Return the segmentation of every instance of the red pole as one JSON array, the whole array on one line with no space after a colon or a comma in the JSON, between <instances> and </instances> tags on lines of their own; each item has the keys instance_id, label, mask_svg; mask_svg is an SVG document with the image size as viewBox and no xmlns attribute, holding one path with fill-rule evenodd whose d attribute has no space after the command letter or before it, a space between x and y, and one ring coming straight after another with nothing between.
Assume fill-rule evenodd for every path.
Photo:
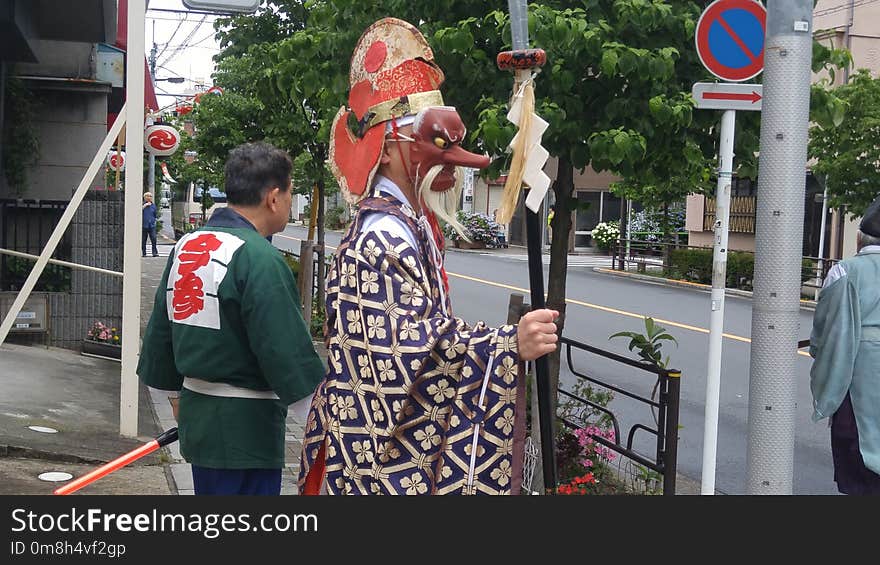
<instances>
[{"instance_id":1,"label":"red pole","mask_svg":"<svg viewBox=\"0 0 880 565\"><path fill-rule=\"evenodd\" d=\"M163 446L169 444L178 439L177 427L168 430L157 438L130 452L55 490L52 494L59 495L66 495L71 494L107 475L149 454Z\"/></svg>"}]
</instances>

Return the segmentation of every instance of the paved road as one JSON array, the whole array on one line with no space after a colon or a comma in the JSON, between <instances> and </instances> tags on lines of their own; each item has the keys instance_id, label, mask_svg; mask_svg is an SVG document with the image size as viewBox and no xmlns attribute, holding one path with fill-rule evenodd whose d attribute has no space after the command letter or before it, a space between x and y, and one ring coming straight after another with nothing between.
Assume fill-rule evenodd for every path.
<instances>
[{"instance_id":1,"label":"paved road","mask_svg":"<svg viewBox=\"0 0 880 565\"><path fill-rule=\"evenodd\" d=\"M678 347L670 349L671 365L683 370L680 419L679 472L698 481L701 475L709 317L709 294L701 291L621 279L593 272L591 265L570 267L568 275L568 319L565 330L566 336L626 355L626 339L609 340L610 335L619 331L644 331L642 316L649 315L668 328L678 341ZM751 303L749 299L730 297L726 302L724 343L716 483L717 491L734 494L745 494L747 477L748 409ZM469 321L483 320L491 325L505 322L509 295L513 292L527 293L528 277L523 258L449 250L447 264L455 312ZM810 357L798 355L798 371L803 377L798 385L794 486L794 494L834 494L827 423L811 423L811 399L809 389ZM595 357L576 353L574 357L575 368L648 397L655 382L650 376ZM611 405L619 416L623 435L635 422L653 426L653 417L645 407L618 395ZM290 225L285 232L275 236L274 243L281 248L298 250L306 230ZM801 316L801 339L808 337L813 313L803 310ZM653 453L652 437L637 435L636 448ZM327 245L336 247L341 235L337 233L327 233ZM575 378L567 368L563 372L562 383L570 384Z\"/></svg>"}]
</instances>

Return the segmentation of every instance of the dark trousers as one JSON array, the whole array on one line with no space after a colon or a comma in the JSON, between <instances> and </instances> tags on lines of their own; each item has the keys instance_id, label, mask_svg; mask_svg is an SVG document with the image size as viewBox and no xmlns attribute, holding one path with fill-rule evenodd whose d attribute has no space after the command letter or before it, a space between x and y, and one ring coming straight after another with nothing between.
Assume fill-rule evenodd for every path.
<instances>
[{"instance_id":1,"label":"dark trousers","mask_svg":"<svg viewBox=\"0 0 880 565\"><path fill-rule=\"evenodd\" d=\"M155 226L151 228L142 228L142 256L146 256L146 243L148 236L150 240L152 245L152 253L153 257L158 256L158 252L156 242L157 237L156 230Z\"/></svg>"},{"instance_id":2,"label":"dark trousers","mask_svg":"<svg viewBox=\"0 0 880 565\"><path fill-rule=\"evenodd\" d=\"M834 476L839 492L852 495L880 495L880 475L867 468L860 452L858 431L850 395L847 394L838 410L831 416L831 443L834 467Z\"/></svg>"},{"instance_id":3,"label":"dark trousers","mask_svg":"<svg viewBox=\"0 0 880 565\"><path fill-rule=\"evenodd\" d=\"M195 495L279 495L281 484L281 469L215 469L191 465L192 471Z\"/></svg>"}]
</instances>

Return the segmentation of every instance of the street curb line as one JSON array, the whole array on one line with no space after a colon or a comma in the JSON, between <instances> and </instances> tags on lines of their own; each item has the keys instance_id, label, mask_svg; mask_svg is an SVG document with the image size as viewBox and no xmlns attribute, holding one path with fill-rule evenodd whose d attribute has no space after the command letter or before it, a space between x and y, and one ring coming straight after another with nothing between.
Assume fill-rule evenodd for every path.
<instances>
[{"instance_id":1,"label":"street curb line","mask_svg":"<svg viewBox=\"0 0 880 565\"><path fill-rule=\"evenodd\" d=\"M707 292L711 292L712 288L710 285L688 281L666 278L614 270L601 267L593 267L594 272L627 278L644 282L649 282L674 287L687 288L699 290ZM736 289L726 289L726 295L752 299L754 294L750 291ZM800 307L807 310L814 311L816 306L816 302L811 300L800 299Z\"/></svg>"}]
</instances>

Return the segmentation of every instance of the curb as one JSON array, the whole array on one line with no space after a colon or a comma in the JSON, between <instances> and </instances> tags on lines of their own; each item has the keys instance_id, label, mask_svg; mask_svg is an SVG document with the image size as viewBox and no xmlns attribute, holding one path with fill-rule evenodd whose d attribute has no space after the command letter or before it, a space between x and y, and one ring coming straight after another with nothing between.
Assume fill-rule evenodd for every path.
<instances>
[{"instance_id":1,"label":"curb","mask_svg":"<svg viewBox=\"0 0 880 565\"><path fill-rule=\"evenodd\" d=\"M711 292L712 288L710 285L681 280L658 277L653 276L614 270L601 267L594 267L593 271L598 273L627 278L643 282L647 282L672 287L686 288L706 292ZM752 299L754 294L750 291L746 291L737 289L726 289L725 296L733 296L743 298ZM814 311L816 306L816 302L812 300L800 299L800 307L810 311Z\"/></svg>"}]
</instances>

